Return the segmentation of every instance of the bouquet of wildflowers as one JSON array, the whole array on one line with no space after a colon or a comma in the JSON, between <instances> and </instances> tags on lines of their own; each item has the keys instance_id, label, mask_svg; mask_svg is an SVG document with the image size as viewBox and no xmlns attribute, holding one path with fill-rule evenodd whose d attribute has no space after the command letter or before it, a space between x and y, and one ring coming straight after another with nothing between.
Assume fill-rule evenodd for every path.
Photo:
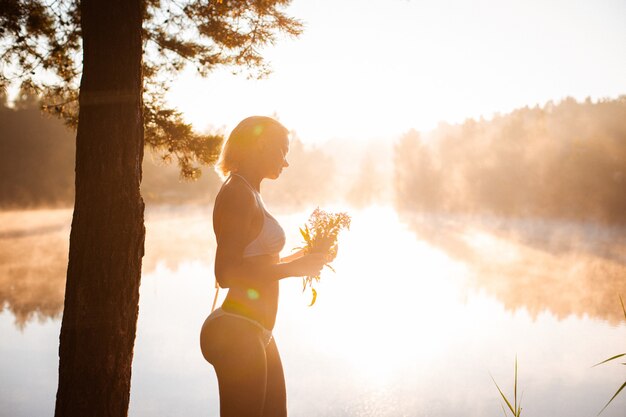
<instances>
[{"instance_id":1,"label":"bouquet of wildflowers","mask_svg":"<svg viewBox=\"0 0 626 417\"><path fill-rule=\"evenodd\" d=\"M316 207L304 228L300 228L301 235L304 239L304 245L301 249L306 253L325 253L328 261L325 266L329 267L334 273L334 269L328 264L336 257L338 248L337 241L340 229L349 229L351 220L350 216L346 213L342 212L338 213L329 213ZM303 292L309 286L312 291L312 300L309 306L311 306L316 302L317 292L313 286L313 282L319 282L320 275L303 277Z\"/></svg>"}]
</instances>

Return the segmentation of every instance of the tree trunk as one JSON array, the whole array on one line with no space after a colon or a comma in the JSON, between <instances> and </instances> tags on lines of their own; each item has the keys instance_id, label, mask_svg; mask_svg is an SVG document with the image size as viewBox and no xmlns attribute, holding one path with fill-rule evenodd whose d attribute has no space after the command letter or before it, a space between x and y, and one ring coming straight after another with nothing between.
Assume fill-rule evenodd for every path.
<instances>
[{"instance_id":1,"label":"tree trunk","mask_svg":"<svg viewBox=\"0 0 626 417\"><path fill-rule=\"evenodd\" d=\"M144 205L140 194L141 166L143 155L142 79L141 69L142 51L142 0L82 0L80 8L83 43L83 69L79 99L80 109L76 145L76 184L75 205L70 238L70 248L64 308L60 339L59 385L57 394L55 416L126 416L128 412L132 360L138 312L139 289L145 232L143 218Z\"/></svg>"}]
</instances>

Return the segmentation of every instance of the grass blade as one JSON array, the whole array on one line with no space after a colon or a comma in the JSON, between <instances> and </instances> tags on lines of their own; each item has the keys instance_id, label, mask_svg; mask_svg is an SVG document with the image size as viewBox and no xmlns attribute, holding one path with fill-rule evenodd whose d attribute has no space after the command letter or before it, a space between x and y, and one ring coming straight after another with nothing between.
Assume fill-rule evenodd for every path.
<instances>
[{"instance_id":1,"label":"grass blade","mask_svg":"<svg viewBox=\"0 0 626 417\"><path fill-rule=\"evenodd\" d=\"M598 416L602 413L615 398L626 386L626 382L624 382L620 388L617 391L611 398L603 408L598 414Z\"/></svg>"},{"instance_id":2,"label":"grass blade","mask_svg":"<svg viewBox=\"0 0 626 417\"><path fill-rule=\"evenodd\" d=\"M515 404L514 411L514 415L518 417L518 413L516 413L517 408L518 410L517 399L517 384L518 370L518 366L517 357L516 355L515 361L515 365L514 384L514 406Z\"/></svg>"},{"instance_id":3,"label":"grass blade","mask_svg":"<svg viewBox=\"0 0 626 417\"><path fill-rule=\"evenodd\" d=\"M515 411L514 409L502 391L493 377L493 376L490 375L500 394L503 399L508 407L515 416Z\"/></svg>"},{"instance_id":4,"label":"grass blade","mask_svg":"<svg viewBox=\"0 0 626 417\"><path fill-rule=\"evenodd\" d=\"M310 233L308 227L305 226L305 229L299 228L299 230L303 238L307 244L310 244Z\"/></svg>"},{"instance_id":5,"label":"grass blade","mask_svg":"<svg viewBox=\"0 0 626 417\"><path fill-rule=\"evenodd\" d=\"M593 367L603 364L626 355L626 353L621 353L623 354L619 354L607 359L592 366Z\"/></svg>"},{"instance_id":6,"label":"grass blade","mask_svg":"<svg viewBox=\"0 0 626 417\"><path fill-rule=\"evenodd\" d=\"M624 382L607 403L598 414L598 417L602 413L617 396L626 386L626 382ZM596 364L592 366L594 367L603 364L616 359L622 357L626 356L626 353L622 353L614 356ZM624 314L624 318L626 319L626 308L623 300L620 293L619 297L622 309ZM622 363L622 365L626 365L626 363Z\"/></svg>"}]
</instances>

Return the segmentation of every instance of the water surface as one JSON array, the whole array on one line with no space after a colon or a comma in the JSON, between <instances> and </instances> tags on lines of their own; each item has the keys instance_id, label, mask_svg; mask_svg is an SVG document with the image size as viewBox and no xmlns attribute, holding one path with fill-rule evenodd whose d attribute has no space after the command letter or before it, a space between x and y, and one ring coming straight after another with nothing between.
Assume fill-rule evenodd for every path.
<instances>
[{"instance_id":1,"label":"water surface","mask_svg":"<svg viewBox=\"0 0 626 417\"><path fill-rule=\"evenodd\" d=\"M518 357L524 416L595 416L625 379L623 368L616 363L593 368L593 364L626 350L626 332L617 293L626 294L626 243L624 230L603 226L539 220L512 221L399 214L389 207L373 207L361 210L349 209L353 217L352 229L342 237L334 273L324 272L314 307L307 307L310 295L302 292L298 278L281 282L281 303L275 334L285 367L290 416L501 416L500 400L490 373L507 394L512 394L514 360ZM130 416L218 416L217 382L212 369L203 359L198 346L198 330L209 311L214 292L212 269L214 243L208 207L158 208L148 210L146 250L132 381ZM0 316L0 414L10 416L53 416L57 380L58 346L71 210L39 210L0 213L0 301L5 306ZM287 249L301 245L297 229L308 217L308 212L276 213L288 234ZM624 417L626 395L620 395L602 416Z\"/></svg>"}]
</instances>

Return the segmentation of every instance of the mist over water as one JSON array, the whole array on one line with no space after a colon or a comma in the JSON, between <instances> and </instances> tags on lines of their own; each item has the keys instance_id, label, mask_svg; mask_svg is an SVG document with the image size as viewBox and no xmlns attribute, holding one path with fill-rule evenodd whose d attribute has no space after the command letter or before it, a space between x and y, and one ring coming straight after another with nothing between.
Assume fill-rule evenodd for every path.
<instances>
[{"instance_id":1,"label":"mist over water","mask_svg":"<svg viewBox=\"0 0 626 417\"><path fill-rule=\"evenodd\" d=\"M444 250L450 257L472 266L470 287L493 295L512 311L523 308L534 318L545 312L549 312L561 320L573 315L580 317L588 316L603 319L615 324L623 320L617 295L626 293L626 228L560 221L536 220L510 220L494 218L439 216L425 217L408 214L404 216L411 229L422 239Z\"/></svg>"},{"instance_id":2,"label":"mist over water","mask_svg":"<svg viewBox=\"0 0 626 417\"><path fill-rule=\"evenodd\" d=\"M432 215L398 212L398 223L414 234L418 241L440 251L452 260L466 266L470 272L467 289L477 289L493 295L509 309L525 308L533 317L547 310L559 318L565 318L570 315L595 317L616 324L621 320L621 311L616 306L617 294L626 294L626 227L547 220L510 220L492 217L478 218L474 216ZM14 315L16 324L22 329L31 320L59 319L62 311L71 217L70 208L0 212L0 303ZM204 265L212 265L215 243L211 222L212 206L158 207L147 210L146 254L143 259L143 274L147 275L159 268L175 270L185 263L198 262ZM283 217L298 215L303 225L308 213L277 208ZM371 238L374 247L384 244L375 233ZM363 210L351 206L339 205L350 212ZM378 220L369 218L370 227L375 228Z\"/></svg>"},{"instance_id":3,"label":"mist over water","mask_svg":"<svg viewBox=\"0 0 626 417\"><path fill-rule=\"evenodd\" d=\"M502 386L511 386L514 356L519 356L521 381L528 415L548 415L554 405L550 395L558 395L561 415L586 416L597 412L618 386L620 375L611 367L590 369L591 365L622 350L624 326L616 293L624 292L624 235L612 227L544 222L516 222L490 218L480 220L444 215L430 217L400 213L388 206L371 206L361 209L338 203L327 208L348 211L353 217L352 230L341 237L339 255L334 265L338 273L324 272L316 305L308 308L310 294L302 294L298 278L281 282L281 304L275 333L285 365L291 415L324 416L382 416L415 415L455 416L460 407L475 416L500 416L498 395L488 375L490 371ZM160 411L180 412L181 402L188 415L218 415L217 385L212 369L201 358L197 344L198 330L210 308L213 294L213 255L215 247L209 206L149 207L146 216L147 235L131 396L130 416L148 416ZM3 329L2 358L19 348L23 361L2 360L1 367L11 378L3 380L2 400L15 415L46 415L52 410L56 383L57 350L67 254L71 210L38 210L1 213L0 255L13 263L3 263L0 293L4 308L0 321ZM267 202L287 231L286 251L301 244L297 230L308 218L309 210L290 211ZM34 375L44 369L47 379L34 393L29 382L16 374ZM620 398L604 415L618 417L624 400ZM21 393L38 396L39 402L26 404ZM34 254L30 257L17 256L28 249ZM39 369L29 368L28 362L38 363ZM34 358L47 358L45 365Z\"/></svg>"},{"instance_id":4,"label":"mist over water","mask_svg":"<svg viewBox=\"0 0 626 417\"><path fill-rule=\"evenodd\" d=\"M298 231L315 207L352 214L352 229L341 237L335 275L327 271L318 287L319 298L312 309L298 279L281 282L281 304L275 333L286 369L290 415L317 416L492 416L501 415L499 396L488 373L506 388L512 384L514 357L519 357L525 414L541 416L594 416L624 380L616 366L589 367L624 350L624 325L618 295L626 296L626 227L623 186L626 157L626 127L621 116L625 102L622 98L607 102L563 103L455 126L444 125L430 133L407 132L402 138L365 144L336 142L311 147L294 135L288 157L290 165L279 181L262 183L265 202L287 231L287 250L301 245ZM211 222L212 202L221 182L208 168L199 183L180 182L176 167L164 166L149 154L145 161L142 192L146 199L146 251L143 262L139 320L133 371L130 416L218 414L215 376L198 352L198 330L210 308L214 290L213 264L215 243ZM55 405L58 337L62 312L72 211L66 190L71 169L63 169L47 194L42 192L39 170L31 179L37 187L16 173L2 177L0 200L5 210L0 212L0 368L7 377L0 380L0 400L9 416L50 415ZM621 395L602 415L620 417L626 397ZM46 157L45 147L34 148L29 164ZM61 165L69 163L66 155L49 156Z\"/></svg>"}]
</instances>

